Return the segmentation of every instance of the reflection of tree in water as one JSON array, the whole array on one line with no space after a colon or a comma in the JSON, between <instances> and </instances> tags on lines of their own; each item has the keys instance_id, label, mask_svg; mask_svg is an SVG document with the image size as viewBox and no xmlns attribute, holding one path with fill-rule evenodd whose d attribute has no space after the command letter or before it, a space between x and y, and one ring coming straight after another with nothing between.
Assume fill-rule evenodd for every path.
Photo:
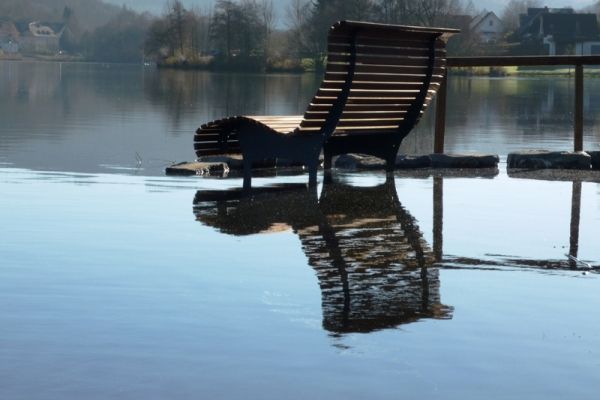
<instances>
[{"instance_id":1,"label":"reflection of tree in water","mask_svg":"<svg viewBox=\"0 0 600 400\"><path fill-rule=\"evenodd\" d=\"M571 125L574 106L574 86L572 78L512 78L492 79L451 77L449 81L448 104L448 115L452 117L452 125L465 126L469 120L475 120L482 126L494 125L496 121L502 119L512 121L524 132L533 131L554 136L559 135L572 135L571 130L559 131L544 128ZM600 95L594 90L588 90L589 80L586 84L585 99L585 125L595 124L596 119L593 111L597 110L597 106Z\"/></svg>"},{"instance_id":2,"label":"reflection of tree in water","mask_svg":"<svg viewBox=\"0 0 600 400\"><path fill-rule=\"evenodd\" d=\"M105 109L116 108L119 112L126 113L134 110L140 106L139 99L143 81L140 66L115 66L100 64L88 64L21 62L9 63L0 63L1 87L0 103L2 106L4 123L14 120L14 124L28 124L34 131L36 126L48 127L54 125L61 126L71 117L93 122ZM60 134L65 132L61 129L53 133Z\"/></svg>"},{"instance_id":3,"label":"reflection of tree in water","mask_svg":"<svg viewBox=\"0 0 600 400\"><path fill-rule=\"evenodd\" d=\"M147 98L154 104L165 110L176 128L182 121L184 113L198 115L198 124L206 121L231 115L298 114L303 113L309 100L318 84L318 80L312 75L259 75L222 73L213 73L202 71L182 71L165 69L146 76L144 86Z\"/></svg>"},{"instance_id":4,"label":"reflection of tree in water","mask_svg":"<svg viewBox=\"0 0 600 400\"><path fill-rule=\"evenodd\" d=\"M431 267L433 256L414 219L401 205L396 194L393 178L389 178L386 183L375 187L355 187L340 183L326 183L319 201L315 194L304 189L286 190L279 188L257 189L252 196L243 197L239 191L198 191L194 201L194 213L199 221L229 234L239 235L280 230L284 227L290 227L298 234L309 263L315 270L322 293L323 327L332 333L367 332L393 327L425 318L451 318L452 308L440 304L439 271Z\"/></svg>"}]
</instances>

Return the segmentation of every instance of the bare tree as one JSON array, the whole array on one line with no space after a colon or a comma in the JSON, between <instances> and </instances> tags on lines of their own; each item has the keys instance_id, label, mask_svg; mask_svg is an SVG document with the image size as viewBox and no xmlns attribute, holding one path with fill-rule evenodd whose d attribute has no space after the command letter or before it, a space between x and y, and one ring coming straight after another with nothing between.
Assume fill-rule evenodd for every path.
<instances>
[{"instance_id":1,"label":"bare tree","mask_svg":"<svg viewBox=\"0 0 600 400\"><path fill-rule=\"evenodd\" d=\"M418 25L426 25L430 26L439 24L444 21L447 17L467 13L468 3L466 7L461 0L375 0L373 8L376 18L380 21L388 23L394 23Z\"/></svg>"},{"instance_id":2,"label":"bare tree","mask_svg":"<svg viewBox=\"0 0 600 400\"><path fill-rule=\"evenodd\" d=\"M276 16L272 0L261 0L259 4L258 3L259 16L264 29L264 45L263 43L265 59L268 60L271 56L271 45L272 35L275 28Z\"/></svg>"},{"instance_id":3,"label":"bare tree","mask_svg":"<svg viewBox=\"0 0 600 400\"><path fill-rule=\"evenodd\" d=\"M168 10L168 18L169 20L171 33L176 47L179 48L181 54L185 54L185 43L187 23L187 12L180 0L170 0L167 4Z\"/></svg>"},{"instance_id":4,"label":"bare tree","mask_svg":"<svg viewBox=\"0 0 600 400\"><path fill-rule=\"evenodd\" d=\"M310 15L311 5L310 0L291 0L291 1L286 10L286 23L288 30L288 49L295 53L298 58L302 57L303 53L310 53L310 47L307 32L308 20Z\"/></svg>"},{"instance_id":5,"label":"bare tree","mask_svg":"<svg viewBox=\"0 0 600 400\"><path fill-rule=\"evenodd\" d=\"M502 19L506 32L512 32L516 30L519 26L519 15L526 13L528 8L541 7L541 0L510 0L505 7L502 13Z\"/></svg>"}]
</instances>

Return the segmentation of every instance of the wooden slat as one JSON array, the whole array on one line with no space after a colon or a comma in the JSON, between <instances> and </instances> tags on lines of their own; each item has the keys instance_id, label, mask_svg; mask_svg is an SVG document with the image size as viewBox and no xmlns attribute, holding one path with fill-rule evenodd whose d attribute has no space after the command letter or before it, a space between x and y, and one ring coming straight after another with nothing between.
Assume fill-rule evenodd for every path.
<instances>
[{"instance_id":1,"label":"wooden slat","mask_svg":"<svg viewBox=\"0 0 600 400\"><path fill-rule=\"evenodd\" d=\"M353 134L378 133L393 132L397 131L398 125L391 125L389 126L382 126L360 127L348 127L343 129L337 128L334 133L335 136L346 134ZM301 134L308 134L313 133L318 130L318 128L310 127L300 127L298 131Z\"/></svg>"},{"instance_id":2,"label":"wooden slat","mask_svg":"<svg viewBox=\"0 0 600 400\"><path fill-rule=\"evenodd\" d=\"M407 103L401 104L396 102L392 103L382 104L358 104L351 102L346 104L345 110L350 112L355 111L361 111L365 112L374 111L393 111L397 110L399 106L407 106L411 105ZM330 106L331 105L326 104L322 104L312 103L308 106L307 111L328 111Z\"/></svg>"},{"instance_id":3,"label":"wooden slat","mask_svg":"<svg viewBox=\"0 0 600 400\"><path fill-rule=\"evenodd\" d=\"M450 34L455 34L461 31L457 29L445 28L436 28L417 26L413 26L386 24L358 21L340 21L330 28L330 34L337 32L344 32L344 34L371 32L382 32L389 35L414 37L418 34L435 34L439 35Z\"/></svg>"},{"instance_id":4,"label":"wooden slat","mask_svg":"<svg viewBox=\"0 0 600 400\"><path fill-rule=\"evenodd\" d=\"M357 46L356 50L356 54L363 55L378 55L382 56L389 55L417 57L430 57L430 49L427 47L415 47L369 46ZM328 54L348 54L351 47L349 43L341 43L337 44L336 43L328 45ZM446 50L442 48L440 49L436 49L434 53L435 57L446 57Z\"/></svg>"},{"instance_id":5,"label":"wooden slat","mask_svg":"<svg viewBox=\"0 0 600 400\"><path fill-rule=\"evenodd\" d=\"M425 76L424 74L396 74L389 72L387 73L372 74L370 73L356 73L353 82L377 82L400 83L423 83ZM324 79L327 81L339 81L340 77L345 73L337 72L326 72ZM435 81L441 81L443 75L435 75L431 78Z\"/></svg>"},{"instance_id":6,"label":"wooden slat","mask_svg":"<svg viewBox=\"0 0 600 400\"><path fill-rule=\"evenodd\" d=\"M415 100L419 94L419 90L358 90L352 89L349 95L349 99L372 98L393 98L402 101L411 102ZM340 91L339 89L320 89L317 93L317 97L322 97L327 99L335 97ZM431 96L436 92L430 89L428 94Z\"/></svg>"},{"instance_id":7,"label":"wooden slat","mask_svg":"<svg viewBox=\"0 0 600 400\"><path fill-rule=\"evenodd\" d=\"M223 151L225 147L229 150L233 151L238 148L239 148L239 142L236 142L231 144L227 146L220 146L216 144L206 143L199 142L201 143L194 143L194 150L198 152L202 152L202 153L210 151Z\"/></svg>"},{"instance_id":8,"label":"wooden slat","mask_svg":"<svg viewBox=\"0 0 600 400\"><path fill-rule=\"evenodd\" d=\"M396 105L409 107L413 103L407 102L401 102L397 99L391 98L352 98L348 100L350 104L355 104L366 105L370 104L377 105L389 105L393 104Z\"/></svg>"},{"instance_id":9,"label":"wooden slat","mask_svg":"<svg viewBox=\"0 0 600 400\"><path fill-rule=\"evenodd\" d=\"M363 127L368 126L372 127L387 126L397 126L402 119L394 118L367 118L363 119L340 119L336 128L341 129L351 127ZM301 127L314 127L321 126L324 121L323 119L315 120L311 120L307 119L302 122Z\"/></svg>"},{"instance_id":10,"label":"wooden slat","mask_svg":"<svg viewBox=\"0 0 600 400\"><path fill-rule=\"evenodd\" d=\"M414 92L414 91L418 91L423 87L423 82L372 82L354 81L352 84L352 90L402 90ZM341 89L345 82L335 81L324 81L320 88L325 89ZM430 85L430 89L436 90L439 85L439 82L435 82Z\"/></svg>"},{"instance_id":11,"label":"wooden slat","mask_svg":"<svg viewBox=\"0 0 600 400\"><path fill-rule=\"evenodd\" d=\"M275 121L297 121L301 119L301 115L297 115L275 116L256 116L253 115L249 116L245 116L243 117L248 118L259 121L270 121L268 122Z\"/></svg>"},{"instance_id":12,"label":"wooden slat","mask_svg":"<svg viewBox=\"0 0 600 400\"><path fill-rule=\"evenodd\" d=\"M356 73L385 73L408 74L412 75L417 74L426 74L428 71L428 67L424 66L421 67L417 66L410 67L404 66L398 66L384 65L386 66L362 65L359 64L355 66ZM327 72L346 72L349 65L343 64L327 63ZM445 71L445 67L438 67L433 69L433 75L441 75Z\"/></svg>"},{"instance_id":13,"label":"wooden slat","mask_svg":"<svg viewBox=\"0 0 600 400\"><path fill-rule=\"evenodd\" d=\"M373 29L363 33L359 32L356 36L358 40L371 41L379 41L379 43L392 43L402 41L410 41L416 43L423 43L424 46L439 37L439 33L421 32L423 33L411 32L407 35L392 35L389 31L377 29ZM345 33L339 30L338 30L329 34L329 38L330 42L336 42L351 41L353 37L353 33L351 32Z\"/></svg>"},{"instance_id":14,"label":"wooden slat","mask_svg":"<svg viewBox=\"0 0 600 400\"><path fill-rule=\"evenodd\" d=\"M194 137L194 141L218 141L222 138L222 134L220 133L212 133L210 134L203 133L199 134L195 134ZM236 139L231 137L234 135L229 135L228 140L234 140Z\"/></svg>"},{"instance_id":15,"label":"wooden slat","mask_svg":"<svg viewBox=\"0 0 600 400\"><path fill-rule=\"evenodd\" d=\"M346 110L341 114L341 119L349 119L378 118L393 118L397 119L402 118L406 114L406 110L398 111L394 110L393 112L385 111L361 111L355 112ZM305 115L305 119L324 119L327 114L327 111L308 111Z\"/></svg>"},{"instance_id":16,"label":"wooden slat","mask_svg":"<svg viewBox=\"0 0 600 400\"><path fill-rule=\"evenodd\" d=\"M198 157L205 156L217 155L232 154L241 154L241 150L242 149L239 148L235 149L227 149L227 152L222 149L200 150L196 150L196 153Z\"/></svg>"},{"instance_id":17,"label":"wooden slat","mask_svg":"<svg viewBox=\"0 0 600 400\"><path fill-rule=\"evenodd\" d=\"M224 147L223 146L219 146L202 143L194 143L194 150L197 152L202 152L202 153L210 151L219 151L219 150L223 151Z\"/></svg>"},{"instance_id":18,"label":"wooden slat","mask_svg":"<svg viewBox=\"0 0 600 400\"><path fill-rule=\"evenodd\" d=\"M381 65L399 67L405 67L403 66L412 67L417 66L421 67L428 63L429 59L415 57L399 56L380 56L364 55L356 54L356 64L373 65ZM328 54L328 62L333 63L349 63L351 59L351 55L332 54Z\"/></svg>"},{"instance_id":19,"label":"wooden slat","mask_svg":"<svg viewBox=\"0 0 600 400\"><path fill-rule=\"evenodd\" d=\"M362 37L357 37L356 42L356 46L367 46L390 47L417 48L430 48L430 41L416 41L401 37L376 38L378 39ZM330 37L329 44L348 44L351 42L349 37ZM445 49L445 44L443 41L437 40L434 46L435 49Z\"/></svg>"},{"instance_id":20,"label":"wooden slat","mask_svg":"<svg viewBox=\"0 0 600 400\"><path fill-rule=\"evenodd\" d=\"M371 65L376 66L384 66L391 69L388 71L382 71L389 73L402 73L415 74L415 68L429 68L428 63L429 59L410 57L369 57L361 59L357 57L355 66L367 66ZM333 65L338 66L345 66L344 73L351 65L351 57L348 55L337 55L333 54L327 61L327 66ZM433 69L446 67L446 63L442 60L439 59L434 62ZM420 74L425 74L428 72L417 72ZM401 69L406 69L406 72L401 72ZM362 71L358 70L354 73L361 73ZM404 60L411 60L413 61L402 62ZM416 60L420 60L420 62L415 64Z\"/></svg>"}]
</instances>

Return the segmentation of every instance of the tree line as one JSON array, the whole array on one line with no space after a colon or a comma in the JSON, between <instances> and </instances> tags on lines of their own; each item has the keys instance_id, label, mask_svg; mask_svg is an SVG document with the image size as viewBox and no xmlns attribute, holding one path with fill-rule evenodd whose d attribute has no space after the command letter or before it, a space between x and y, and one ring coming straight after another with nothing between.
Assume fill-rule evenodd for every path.
<instances>
[{"instance_id":1,"label":"tree line","mask_svg":"<svg viewBox=\"0 0 600 400\"><path fill-rule=\"evenodd\" d=\"M283 15L277 15L272 0L217 0L210 9L186 8L180 0L166 0L163 15L157 17L147 13L140 14L125 7L118 9L111 8L111 19L95 27L80 22L82 10L65 7L62 18L69 28L63 36L62 45L64 50L88 60L110 62L129 62L156 61L159 65L185 68L209 68L222 70L287 71L318 70L323 68L327 31L334 21L345 19L412 25L455 27L464 28L465 16L475 16L477 11L470 0L292 0ZM449 55L477 55L486 50L466 31L454 37L448 45ZM540 6L541 0L509 0L501 17L510 30L518 27L518 15L529 7ZM15 4L11 10L23 10L15 5L44 3L39 0L6 0L7 4ZM588 10L600 11L600 0ZM84 0L93 5L98 0ZM51 0L58 5L62 0Z\"/></svg>"},{"instance_id":2,"label":"tree line","mask_svg":"<svg viewBox=\"0 0 600 400\"><path fill-rule=\"evenodd\" d=\"M273 0L217 0L212 10L204 13L186 9L179 0L170 0L167 4L165 14L151 24L145 43L145 54L165 66L265 70L302 70L307 68L322 69L328 28L336 21L344 19L415 25L442 26L452 25L451 17L475 12L472 2L463 0L292 0L286 12L283 29L280 16L275 16ZM462 46L455 46L464 50L469 38L464 34Z\"/></svg>"}]
</instances>

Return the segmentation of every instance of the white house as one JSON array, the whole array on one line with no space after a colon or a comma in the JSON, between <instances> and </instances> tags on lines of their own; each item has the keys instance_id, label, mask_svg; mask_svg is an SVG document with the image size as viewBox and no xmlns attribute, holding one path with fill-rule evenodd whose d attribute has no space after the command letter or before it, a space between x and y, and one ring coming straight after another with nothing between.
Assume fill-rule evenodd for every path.
<instances>
[{"instance_id":1,"label":"white house","mask_svg":"<svg viewBox=\"0 0 600 400\"><path fill-rule=\"evenodd\" d=\"M60 45L60 39L64 31L65 25L63 24L59 24L41 23L36 21L28 24L25 30L21 33L20 42L21 49L26 52L41 53L55 53L59 51Z\"/></svg>"},{"instance_id":2,"label":"white house","mask_svg":"<svg viewBox=\"0 0 600 400\"><path fill-rule=\"evenodd\" d=\"M471 32L480 38L478 39L484 43L492 43L497 41L501 38L504 31L504 27L502 22L498 16L493 12L485 11L472 20L469 26Z\"/></svg>"}]
</instances>

